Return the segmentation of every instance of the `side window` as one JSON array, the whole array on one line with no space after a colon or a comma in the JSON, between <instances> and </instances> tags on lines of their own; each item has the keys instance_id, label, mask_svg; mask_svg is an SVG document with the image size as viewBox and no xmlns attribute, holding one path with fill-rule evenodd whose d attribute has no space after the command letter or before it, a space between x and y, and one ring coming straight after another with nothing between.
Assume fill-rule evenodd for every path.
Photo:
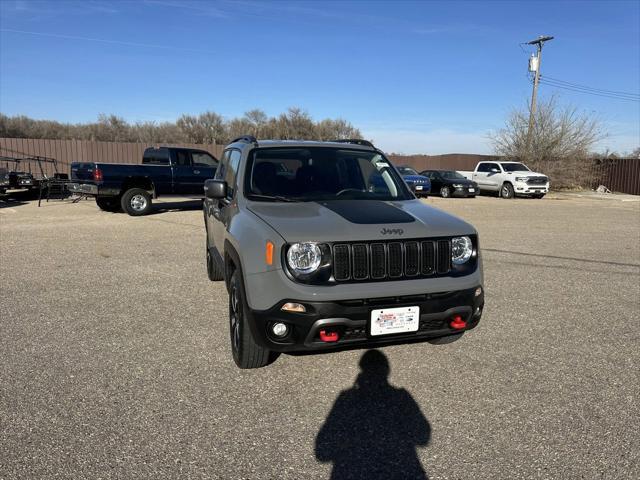
<instances>
[{"instance_id":1,"label":"side window","mask_svg":"<svg viewBox=\"0 0 640 480\"><path fill-rule=\"evenodd\" d=\"M478 166L477 171L480 172L489 172L490 170L490 164L488 163L482 163Z\"/></svg>"},{"instance_id":2,"label":"side window","mask_svg":"<svg viewBox=\"0 0 640 480\"><path fill-rule=\"evenodd\" d=\"M237 150L231 150L230 152L228 165L224 174L224 178L227 183L227 198L231 199L234 196L236 184L236 178L241 156L241 152Z\"/></svg>"},{"instance_id":3,"label":"side window","mask_svg":"<svg viewBox=\"0 0 640 480\"><path fill-rule=\"evenodd\" d=\"M215 174L214 179L221 180L225 178L225 174L227 169L229 160L230 152L229 150L228 150L224 152L218 168Z\"/></svg>"},{"instance_id":4,"label":"side window","mask_svg":"<svg viewBox=\"0 0 640 480\"><path fill-rule=\"evenodd\" d=\"M207 153L203 152L192 152L191 154L193 166L210 167L217 167L218 163L212 156Z\"/></svg>"},{"instance_id":5,"label":"side window","mask_svg":"<svg viewBox=\"0 0 640 480\"><path fill-rule=\"evenodd\" d=\"M153 148L149 148L144 151L142 164L161 165L169 165L170 161L169 153L168 149L164 148L159 149Z\"/></svg>"},{"instance_id":6,"label":"side window","mask_svg":"<svg viewBox=\"0 0 640 480\"><path fill-rule=\"evenodd\" d=\"M189 152L184 150L177 150L176 153L176 164L179 166L190 166L191 164Z\"/></svg>"}]
</instances>

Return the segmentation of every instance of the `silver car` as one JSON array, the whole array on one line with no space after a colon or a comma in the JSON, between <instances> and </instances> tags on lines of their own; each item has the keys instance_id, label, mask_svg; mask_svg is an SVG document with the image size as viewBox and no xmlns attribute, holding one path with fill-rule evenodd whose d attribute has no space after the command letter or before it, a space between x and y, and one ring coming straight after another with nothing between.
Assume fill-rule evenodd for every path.
<instances>
[{"instance_id":1,"label":"silver car","mask_svg":"<svg viewBox=\"0 0 640 480\"><path fill-rule=\"evenodd\" d=\"M229 294L230 339L234 361L241 368L257 368L269 364L280 352L319 351L420 341L450 343L478 324L485 304L478 233L473 226L454 216L426 205L415 197L385 155L366 140L312 141L259 141L247 135L227 145L214 179L205 182L204 218L206 229L207 268L210 281L224 281Z\"/></svg>"}]
</instances>

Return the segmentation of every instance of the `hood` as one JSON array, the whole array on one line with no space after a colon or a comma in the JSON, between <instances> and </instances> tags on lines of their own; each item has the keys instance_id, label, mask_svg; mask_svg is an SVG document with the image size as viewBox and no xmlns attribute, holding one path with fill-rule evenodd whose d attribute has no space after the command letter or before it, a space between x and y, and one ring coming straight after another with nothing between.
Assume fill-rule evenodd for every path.
<instances>
[{"instance_id":1,"label":"hood","mask_svg":"<svg viewBox=\"0 0 640 480\"><path fill-rule=\"evenodd\" d=\"M363 241L380 240L406 240L414 238L423 238L475 234L475 230L471 225L456 217L438 209L426 205L419 200L388 201L368 200L330 200L332 201L287 203L248 202L248 209L268 224L288 242L306 241L323 242Z\"/></svg>"},{"instance_id":2,"label":"hood","mask_svg":"<svg viewBox=\"0 0 640 480\"><path fill-rule=\"evenodd\" d=\"M504 174L509 175L521 177L544 177L548 178L548 176L543 174L531 171L523 171L519 172L507 172Z\"/></svg>"},{"instance_id":3,"label":"hood","mask_svg":"<svg viewBox=\"0 0 640 480\"><path fill-rule=\"evenodd\" d=\"M457 179L445 178L442 182L448 185L456 184L469 185L477 185L477 183L476 182L469 179Z\"/></svg>"}]
</instances>

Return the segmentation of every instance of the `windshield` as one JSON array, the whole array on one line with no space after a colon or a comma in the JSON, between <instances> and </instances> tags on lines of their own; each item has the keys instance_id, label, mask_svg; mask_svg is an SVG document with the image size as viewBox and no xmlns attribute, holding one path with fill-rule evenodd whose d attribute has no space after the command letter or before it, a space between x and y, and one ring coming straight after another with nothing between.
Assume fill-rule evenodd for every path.
<instances>
[{"instance_id":1,"label":"windshield","mask_svg":"<svg viewBox=\"0 0 640 480\"><path fill-rule=\"evenodd\" d=\"M250 156L245 177L245 193L250 199L260 201L308 201L346 199L400 200L413 198L402 180L391 167L387 159L380 152L318 147L284 147L255 149Z\"/></svg>"},{"instance_id":2,"label":"windshield","mask_svg":"<svg viewBox=\"0 0 640 480\"><path fill-rule=\"evenodd\" d=\"M466 179L465 177L456 171L442 171L440 173L443 178L450 179L462 179L462 180Z\"/></svg>"},{"instance_id":3,"label":"windshield","mask_svg":"<svg viewBox=\"0 0 640 480\"><path fill-rule=\"evenodd\" d=\"M415 170L409 167L398 167L398 171L403 175L419 175Z\"/></svg>"},{"instance_id":4,"label":"windshield","mask_svg":"<svg viewBox=\"0 0 640 480\"><path fill-rule=\"evenodd\" d=\"M520 163L502 163L502 168L507 172L529 171L530 171L524 164Z\"/></svg>"}]
</instances>

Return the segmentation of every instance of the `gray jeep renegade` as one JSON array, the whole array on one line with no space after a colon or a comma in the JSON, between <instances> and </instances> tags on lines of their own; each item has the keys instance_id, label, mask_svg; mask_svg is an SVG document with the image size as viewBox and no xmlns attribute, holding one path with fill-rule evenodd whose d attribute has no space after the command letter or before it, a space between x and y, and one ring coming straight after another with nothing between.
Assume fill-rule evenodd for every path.
<instances>
[{"instance_id":1,"label":"gray jeep renegade","mask_svg":"<svg viewBox=\"0 0 640 480\"><path fill-rule=\"evenodd\" d=\"M208 277L214 281L224 280L229 294L230 341L234 360L241 369L266 366L281 352L333 350L419 341L450 343L478 324L484 307L483 278L478 235L474 227L458 218L426 205L415 197L383 153L365 140L311 141L259 141L247 135L227 145L214 178L205 182L204 212Z\"/></svg>"}]
</instances>

